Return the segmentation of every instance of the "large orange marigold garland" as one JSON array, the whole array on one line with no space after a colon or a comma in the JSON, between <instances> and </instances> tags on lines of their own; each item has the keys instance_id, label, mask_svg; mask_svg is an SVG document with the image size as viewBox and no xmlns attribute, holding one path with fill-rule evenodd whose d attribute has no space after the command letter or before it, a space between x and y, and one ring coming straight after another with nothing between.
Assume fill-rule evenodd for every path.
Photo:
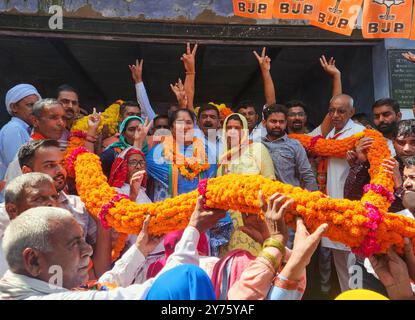
<instances>
[{"instance_id":1,"label":"large orange marigold garland","mask_svg":"<svg viewBox=\"0 0 415 320\"><path fill-rule=\"evenodd\" d=\"M400 215L386 213L392 199L393 184L391 176L383 171L381 164L382 160L391 157L385 141L381 134L372 130L365 130L364 132L342 140L313 139L313 151L323 156L344 157L347 151L353 148L359 139L365 136L370 136L375 140L367 155L370 162L371 184L365 187L365 193L361 201L353 201L345 199L332 199L320 192L312 192L254 175L239 175L233 174L203 181L200 190L203 190L206 206L211 208L230 209L253 214L260 213L258 193L260 189L267 198L277 191L294 199L296 214L302 216L308 228L313 231L323 223L328 223L329 227L326 236L332 240L340 242L350 247L357 253L364 256L379 252L386 252L391 245L395 245L402 252L405 237L415 238L415 221ZM139 205L125 198L112 202L105 215L105 222L119 232L125 234L137 234L141 229L143 221L148 214L152 216L149 226L149 232L157 236L176 230L185 228L194 209L199 192L196 190L162 202ZM78 151L72 148L77 189L80 196L91 214L98 216L104 206L112 201L117 193L108 183L102 171L99 157L91 153ZM300 141L307 148L313 138L305 136L292 136ZM294 224L295 219L294 214L287 214L287 223Z\"/></svg>"}]
</instances>

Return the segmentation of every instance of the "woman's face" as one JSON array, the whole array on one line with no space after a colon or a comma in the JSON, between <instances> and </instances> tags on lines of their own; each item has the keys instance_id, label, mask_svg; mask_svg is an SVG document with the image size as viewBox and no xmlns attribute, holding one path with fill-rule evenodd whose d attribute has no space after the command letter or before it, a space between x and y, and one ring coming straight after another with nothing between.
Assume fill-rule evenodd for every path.
<instances>
[{"instance_id":1,"label":"woman's face","mask_svg":"<svg viewBox=\"0 0 415 320\"><path fill-rule=\"evenodd\" d=\"M239 145L241 141L242 133L243 129L242 125L240 121L231 119L231 120L227 121L226 128L226 134L227 142L229 147L235 147Z\"/></svg>"},{"instance_id":2,"label":"woman's face","mask_svg":"<svg viewBox=\"0 0 415 320\"><path fill-rule=\"evenodd\" d=\"M139 171L145 170L146 166L146 164L145 160L143 156L139 154L133 154L129 156L127 160L128 172L127 182L129 182L134 174Z\"/></svg>"},{"instance_id":3,"label":"woman's face","mask_svg":"<svg viewBox=\"0 0 415 320\"><path fill-rule=\"evenodd\" d=\"M179 112L176 119L173 124L172 129L172 133L175 139L180 143L190 142L193 140L194 134L194 125L193 120L187 112Z\"/></svg>"},{"instance_id":4,"label":"woman's face","mask_svg":"<svg viewBox=\"0 0 415 320\"><path fill-rule=\"evenodd\" d=\"M142 125L141 121L137 120L132 120L128 122L124 130L123 134L127 143L131 145L135 144L134 143L134 140L135 132L138 131L142 130Z\"/></svg>"}]
</instances>

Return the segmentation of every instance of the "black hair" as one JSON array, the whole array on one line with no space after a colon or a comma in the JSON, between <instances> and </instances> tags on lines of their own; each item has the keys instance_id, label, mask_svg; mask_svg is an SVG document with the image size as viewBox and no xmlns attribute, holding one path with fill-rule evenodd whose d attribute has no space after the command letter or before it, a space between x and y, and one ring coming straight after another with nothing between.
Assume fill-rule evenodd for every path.
<instances>
[{"instance_id":1,"label":"black hair","mask_svg":"<svg viewBox=\"0 0 415 320\"><path fill-rule=\"evenodd\" d=\"M57 89L57 93L56 97L58 97L61 92L73 92L77 94L79 97L79 93L78 90L71 86L67 84L61 84Z\"/></svg>"},{"instance_id":2,"label":"black hair","mask_svg":"<svg viewBox=\"0 0 415 320\"><path fill-rule=\"evenodd\" d=\"M137 102L133 101L126 101L124 102L120 105L119 115L120 113L121 117L123 115L125 111L128 106L137 107L140 109L141 112L141 108L140 106Z\"/></svg>"},{"instance_id":3,"label":"black hair","mask_svg":"<svg viewBox=\"0 0 415 320\"><path fill-rule=\"evenodd\" d=\"M165 114L160 114L162 115L158 115L153 119L153 123L154 123L158 120L161 119L165 119L169 120L169 117Z\"/></svg>"},{"instance_id":4,"label":"black hair","mask_svg":"<svg viewBox=\"0 0 415 320\"><path fill-rule=\"evenodd\" d=\"M174 123L176 120L180 112L184 112L188 114L192 120L193 124L194 122L194 113L193 113L187 109L179 109L175 111L174 111L169 118L169 127L172 128Z\"/></svg>"},{"instance_id":5,"label":"black hair","mask_svg":"<svg viewBox=\"0 0 415 320\"><path fill-rule=\"evenodd\" d=\"M19 148L18 155L18 159L20 167L21 168L24 166L31 168L33 167L33 161L37 151L41 148L46 148L53 147L60 148L59 142L57 140L47 139L45 140L32 140L24 144Z\"/></svg>"},{"instance_id":6,"label":"black hair","mask_svg":"<svg viewBox=\"0 0 415 320\"><path fill-rule=\"evenodd\" d=\"M238 103L237 106L234 111L238 113L239 110L243 108L246 108L251 107L255 109L256 112L256 104L251 100L245 100Z\"/></svg>"},{"instance_id":7,"label":"black hair","mask_svg":"<svg viewBox=\"0 0 415 320\"><path fill-rule=\"evenodd\" d=\"M206 111L212 110L216 112L219 119L220 115L220 113L217 107L213 105L209 104L204 104L200 106L197 116L198 121L199 120L202 113Z\"/></svg>"},{"instance_id":8,"label":"black hair","mask_svg":"<svg viewBox=\"0 0 415 320\"><path fill-rule=\"evenodd\" d=\"M287 109L288 110L294 107L299 107L303 108L304 112L307 113L307 108L304 102L300 100L289 100L285 105Z\"/></svg>"},{"instance_id":9,"label":"black hair","mask_svg":"<svg viewBox=\"0 0 415 320\"><path fill-rule=\"evenodd\" d=\"M390 98L383 98L385 99L380 99L375 102L372 106L372 111L376 108L385 105L391 107L392 107L395 113L399 113L400 111L400 107L399 103L395 100Z\"/></svg>"},{"instance_id":10,"label":"black hair","mask_svg":"<svg viewBox=\"0 0 415 320\"><path fill-rule=\"evenodd\" d=\"M286 107L286 106L279 104L272 104L264 109L263 113L264 115L264 120L267 120L271 114L276 113L281 113L285 115L285 118L287 118L288 111Z\"/></svg>"}]
</instances>

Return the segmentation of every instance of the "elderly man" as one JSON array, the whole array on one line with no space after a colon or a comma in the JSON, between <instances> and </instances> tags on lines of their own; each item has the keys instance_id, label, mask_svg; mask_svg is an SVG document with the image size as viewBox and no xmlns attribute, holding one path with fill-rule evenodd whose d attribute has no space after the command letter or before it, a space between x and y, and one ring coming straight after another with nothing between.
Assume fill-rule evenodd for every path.
<instances>
[{"instance_id":1,"label":"elderly man","mask_svg":"<svg viewBox=\"0 0 415 320\"><path fill-rule=\"evenodd\" d=\"M329 109L329 115L333 128L327 136L328 139L344 139L364 130L366 128L352 121L351 118L355 112L353 99L348 95L342 94L333 97L330 102ZM350 249L342 244L330 241L328 238L323 238L321 244L323 248L330 248L333 255L334 261L342 293L349 289L349 267L354 264L355 258ZM329 158L327 170L327 194L331 197L340 199L344 198L344 185L350 169L349 165L346 159L336 158Z\"/></svg>"},{"instance_id":2,"label":"elderly man","mask_svg":"<svg viewBox=\"0 0 415 320\"><path fill-rule=\"evenodd\" d=\"M12 161L17 153L19 147L30 139L32 121L31 114L34 103L41 98L41 97L36 88L29 84L20 84L10 89L6 94L5 103L8 112L12 118L8 123L1 128L0 133L0 180L3 180L8 166Z\"/></svg>"},{"instance_id":3,"label":"elderly man","mask_svg":"<svg viewBox=\"0 0 415 320\"><path fill-rule=\"evenodd\" d=\"M58 206L71 212L74 217L80 225L83 231L84 237L88 243L96 247L103 245L100 250L96 250L97 254L93 256L95 274L98 277L110 268L111 261L110 258L110 243L111 241L110 232L103 229L100 223L97 224L87 210L84 204L78 196L69 195L64 192L67 184L67 174L63 164L64 162L63 153L59 148L59 143L55 140L39 140L35 141L30 141L21 147L18 156L18 160L23 173L34 172L39 172L47 174L53 179L58 195Z\"/></svg>"},{"instance_id":4,"label":"elderly man","mask_svg":"<svg viewBox=\"0 0 415 320\"><path fill-rule=\"evenodd\" d=\"M0 279L8 268L8 266L3 255L1 244L4 232L9 223L23 212L28 209L40 206L58 206L58 194L55 188L54 183L51 177L42 173L29 173L18 177L9 183L5 191L5 204L0 204Z\"/></svg>"},{"instance_id":5,"label":"elderly man","mask_svg":"<svg viewBox=\"0 0 415 320\"><path fill-rule=\"evenodd\" d=\"M180 241L175 248L175 252L169 257L165 266L160 274L155 278L150 279L142 284L135 284L124 288L120 287L109 291L98 290L76 291L71 290L85 284L88 279L88 264L93 250L83 239L82 230L70 213L63 209L43 207L28 210L12 221L6 230L3 242L3 247L10 269L0 281L0 299L41 299L56 300L67 299L71 300L144 299L152 285L159 275L179 265L188 264L198 265L199 261L197 246L200 234L215 224L218 220L224 216L225 211L202 211L203 201L201 196ZM113 286L118 286L117 280L121 273L128 273L133 277L134 273L142 264L148 254L158 243L161 239L148 236L147 228L150 220L147 216L135 245L129 249L111 271L103 275L98 284L107 284L109 280Z\"/></svg>"}]
</instances>

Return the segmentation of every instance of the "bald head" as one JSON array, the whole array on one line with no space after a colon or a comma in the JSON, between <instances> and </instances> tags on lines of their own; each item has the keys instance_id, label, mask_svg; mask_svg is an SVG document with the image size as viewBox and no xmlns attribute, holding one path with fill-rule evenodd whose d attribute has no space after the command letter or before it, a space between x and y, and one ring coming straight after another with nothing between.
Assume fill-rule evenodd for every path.
<instances>
[{"instance_id":1,"label":"bald head","mask_svg":"<svg viewBox=\"0 0 415 320\"><path fill-rule=\"evenodd\" d=\"M346 125L350 118L354 115L355 111L354 106L354 101L352 97L346 94L341 94L333 97L330 101L329 110L329 114L332 124L335 129L336 133L342 130Z\"/></svg>"},{"instance_id":2,"label":"bald head","mask_svg":"<svg viewBox=\"0 0 415 320\"><path fill-rule=\"evenodd\" d=\"M331 100L330 101L330 105L334 102L339 102L343 104L344 106L348 106L351 109L355 108L354 107L354 101L352 97L346 94L338 94L340 95L333 96Z\"/></svg>"}]
</instances>

